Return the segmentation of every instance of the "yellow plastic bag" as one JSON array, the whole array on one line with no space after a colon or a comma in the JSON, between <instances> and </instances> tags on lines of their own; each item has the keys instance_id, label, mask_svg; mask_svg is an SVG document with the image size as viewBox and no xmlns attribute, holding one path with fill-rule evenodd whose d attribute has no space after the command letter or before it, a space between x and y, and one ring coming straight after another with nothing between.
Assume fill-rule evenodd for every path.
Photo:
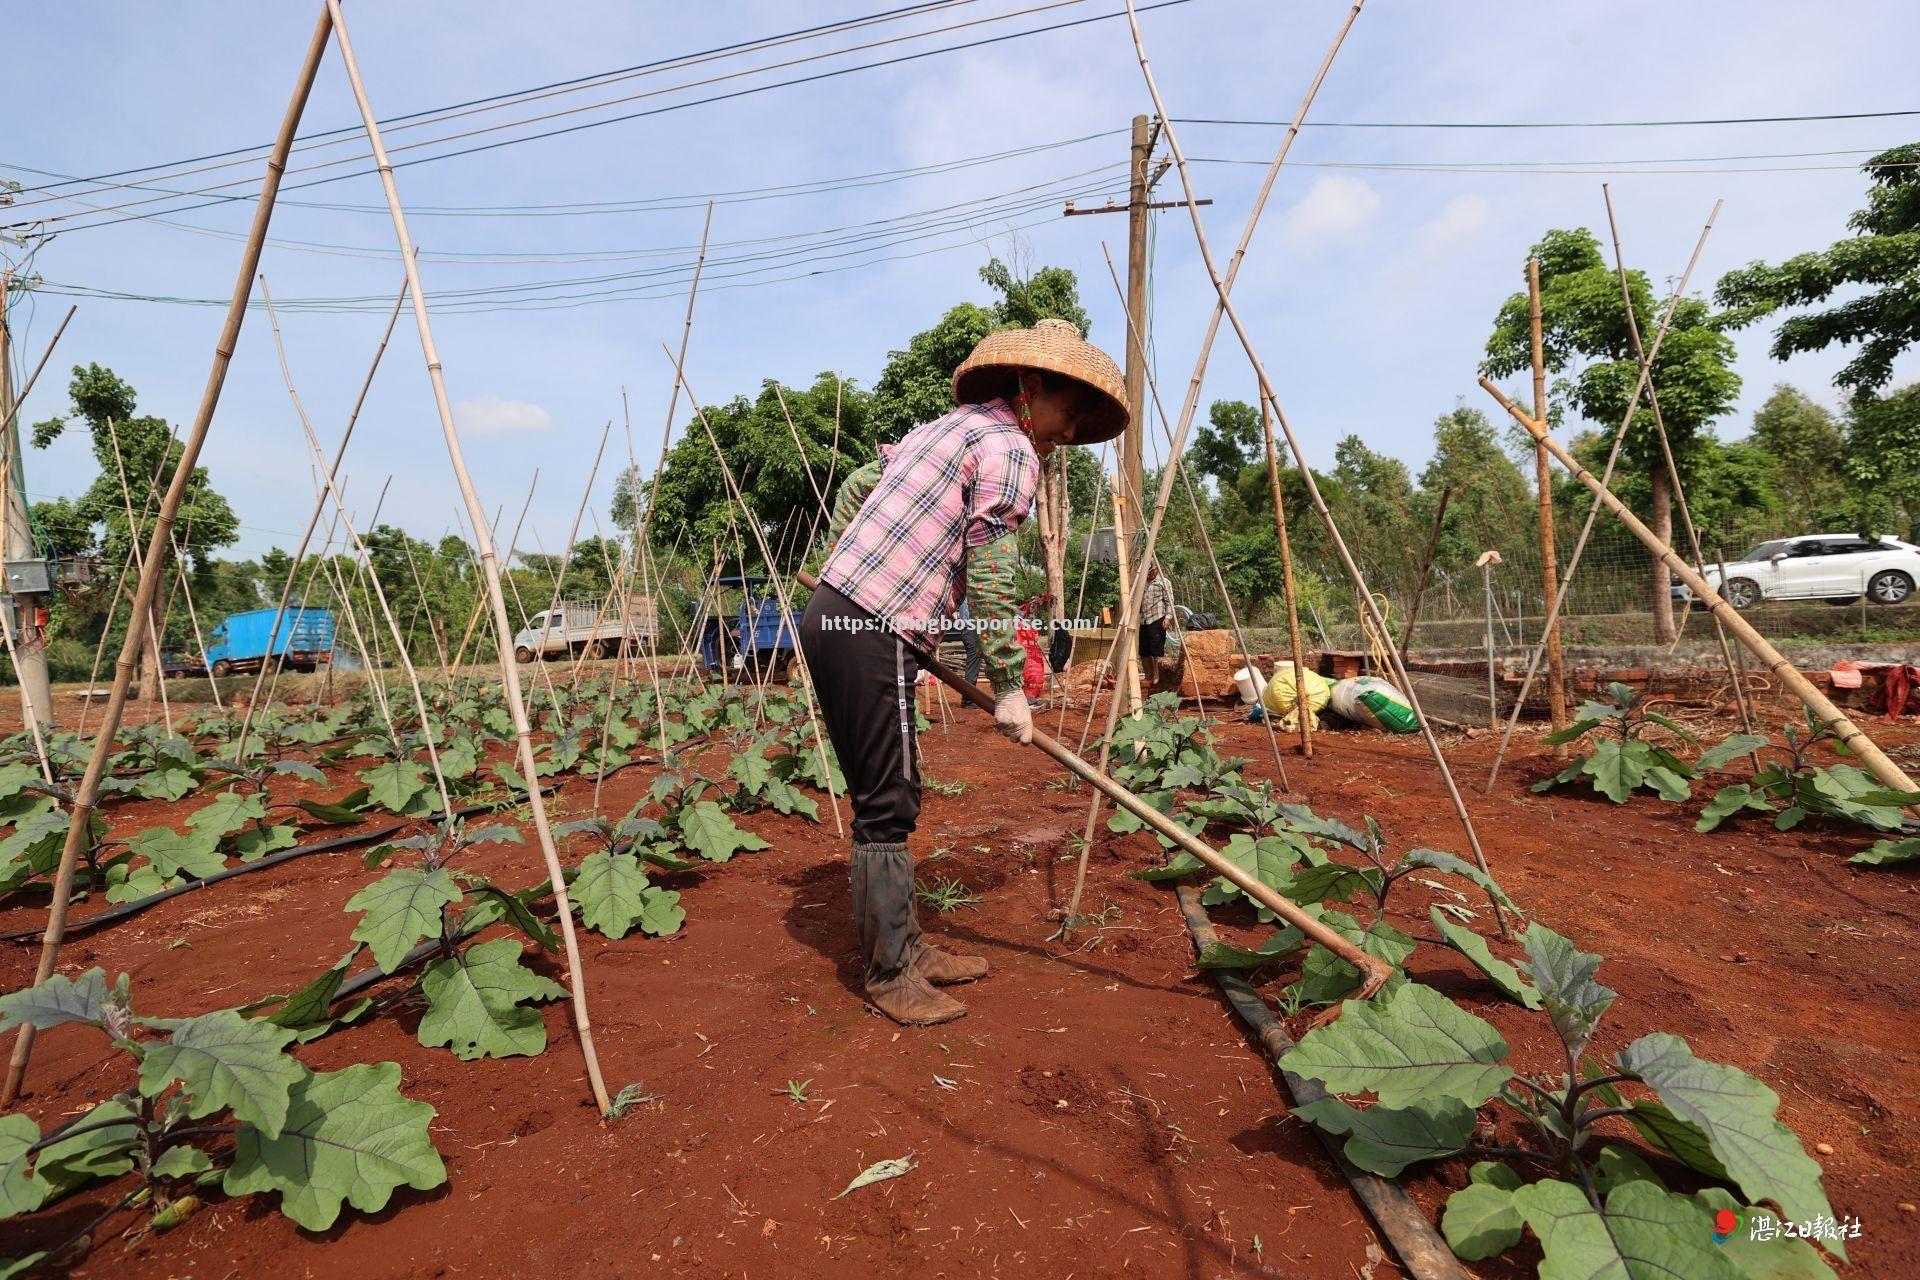
<instances>
[{"instance_id":1,"label":"yellow plastic bag","mask_svg":"<svg viewBox=\"0 0 1920 1280\"><path fill-rule=\"evenodd\" d=\"M1297 674L1294 663L1282 660L1268 680L1261 700L1268 713L1278 717L1274 726L1281 731L1298 730L1298 710L1303 700L1316 728L1319 724L1318 713L1327 706L1333 685L1311 669Z\"/></svg>"}]
</instances>

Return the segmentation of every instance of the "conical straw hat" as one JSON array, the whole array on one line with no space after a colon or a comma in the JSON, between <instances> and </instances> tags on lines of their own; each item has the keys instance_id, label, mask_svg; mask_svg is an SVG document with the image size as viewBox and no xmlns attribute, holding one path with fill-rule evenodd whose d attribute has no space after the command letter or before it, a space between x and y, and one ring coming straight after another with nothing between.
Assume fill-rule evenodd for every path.
<instances>
[{"instance_id":1,"label":"conical straw hat","mask_svg":"<svg viewBox=\"0 0 1920 1280\"><path fill-rule=\"evenodd\" d=\"M1073 322L1051 317L1030 328L1009 328L987 334L957 369L953 379L953 393L957 404L977 403L1003 393L1006 371L1021 368L1039 369L1073 378L1097 393L1098 412L1076 432L1073 443L1080 445L1098 444L1122 434L1129 422L1122 371L1111 357L1085 340Z\"/></svg>"}]
</instances>

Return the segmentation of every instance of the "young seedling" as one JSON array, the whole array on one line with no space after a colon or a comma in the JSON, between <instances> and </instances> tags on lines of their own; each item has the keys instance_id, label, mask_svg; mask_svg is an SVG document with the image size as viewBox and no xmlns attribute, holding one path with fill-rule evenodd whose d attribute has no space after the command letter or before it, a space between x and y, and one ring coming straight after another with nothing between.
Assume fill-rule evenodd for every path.
<instances>
[{"instance_id":1,"label":"young seedling","mask_svg":"<svg viewBox=\"0 0 1920 1280\"><path fill-rule=\"evenodd\" d=\"M1567 743L1591 733L1595 735L1591 753L1577 759L1557 775L1534 784L1532 790L1538 793L1588 777L1594 790L1618 804L1625 803L1637 788L1649 788L1668 801L1680 802L1690 798L1693 767L1644 737L1652 725L1665 729L1690 744L1698 745L1696 735L1671 719L1646 708L1633 688L1615 681L1607 688L1612 703L1595 701L1583 704L1573 724L1542 739L1549 744Z\"/></svg>"},{"instance_id":2,"label":"young seedling","mask_svg":"<svg viewBox=\"0 0 1920 1280\"><path fill-rule=\"evenodd\" d=\"M965 883L955 877L931 883L917 878L915 882L915 897L924 904L944 914L965 907L972 910L984 898L970 893Z\"/></svg>"}]
</instances>

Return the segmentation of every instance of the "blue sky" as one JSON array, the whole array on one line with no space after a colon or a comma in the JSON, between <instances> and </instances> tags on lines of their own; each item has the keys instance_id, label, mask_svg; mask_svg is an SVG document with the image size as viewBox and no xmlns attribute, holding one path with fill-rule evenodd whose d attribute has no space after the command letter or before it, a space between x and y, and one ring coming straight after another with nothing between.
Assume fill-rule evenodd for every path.
<instances>
[{"instance_id":1,"label":"blue sky","mask_svg":"<svg viewBox=\"0 0 1920 1280\"><path fill-rule=\"evenodd\" d=\"M1920 134L1916 118L1658 129L1309 130L1293 148L1235 294L1314 464L1350 432L1417 465L1428 455L1432 420L1461 400L1484 408L1473 374L1497 303L1519 284L1527 245L1549 226L1605 227L1598 169L1697 168L1716 172L1609 173L1629 261L1661 281L1678 275L1716 198L1727 202L1693 283L1707 289L1728 267L1825 245L1864 198L1860 159ZM429 294L685 264L703 216L697 196L931 165L1123 129L1150 106L1123 21L1107 21L399 170ZM1490 0L1473 5L1374 0L1355 25L1310 118L1325 121L1633 120L1920 109L1912 78L1920 15L1910 3L1618 3L1599 10ZM994 253L1077 270L1097 341L1118 354L1125 332L1100 245L1124 254L1123 218L1058 218L1058 193L1115 182L1126 138L1119 132L998 162L819 194L720 204L714 241L748 242L950 208L942 235L775 271L799 280L711 276L698 305L687 372L707 402L833 369L870 385L891 349L958 300L985 297L975 271ZM96 174L267 141L278 122L316 5L26 5L9 23L9 132L0 145L0 176ZM657 457L685 296L672 274L646 296L566 309L442 311L434 326L482 500L514 517L536 466L541 475L523 547L562 545L605 421L617 424L593 499L604 522L627 388L637 455ZM868 4L532 5L466 1L348 6L352 35L376 111L393 116L872 12ZM297 386L324 442L336 440L384 324L382 313L297 310L297 299L392 297L401 277L376 178L368 173L284 196L265 257ZM1194 0L1143 15L1157 78L1174 117L1287 118L1347 8L1344 3ZM306 455L263 313L250 316L203 460L244 524L239 555L292 544L313 500ZM137 220L57 235L33 263L52 285L223 301L252 206L231 202L177 214L178 227ZM392 474L383 520L435 539L452 527L457 497L410 320L402 318L344 468L361 518ZM220 307L86 297L23 421L60 410L68 365L97 359L135 384L144 410L184 422L194 409L220 321ZM391 136L388 145L1034 7L1045 0L975 0L933 13ZM1182 210L1158 217L1153 298L1157 376L1170 403L1186 385L1212 300ZM1083 0L1025 16L629 103L626 112L979 37L1118 10L1116 0ZM1744 397L1721 433L1735 438L1776 381L1791 380L1828 402L1839 352L1774 363L1764 327L1738 335ZM1222 260L1238 236L1262 168L1197 164L1212 243ZM1182 125L1189 156L1266 162L1278 129ZM92 475L78 437L26 459L35 496L78 492ZM330 51L304 121L314 131L358 123L342 68ZM19 316L21 359L36 357L68 301L48 294ZM577 216L505 216L499 207L643 200L684 206ZM1223 336L1205 395L1252 398L1246 361ZM1573 172L1441 172L1325 165L1510 165L1542 161ZM260 176L251 165L170 179L182 186ZM483 208L487 216L428 216L429 207ZM295 163L358 153L340 144Z\"/></svg>"}]
</instances>

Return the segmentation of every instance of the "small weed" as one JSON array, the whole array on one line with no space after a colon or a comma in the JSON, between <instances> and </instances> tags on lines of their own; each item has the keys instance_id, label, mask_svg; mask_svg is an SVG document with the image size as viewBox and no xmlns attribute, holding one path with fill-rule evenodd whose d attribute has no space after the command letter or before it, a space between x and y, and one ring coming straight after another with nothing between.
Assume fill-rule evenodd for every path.
<instances>
[{"instance_id":1,"label":"small weed","mask_svg":"<svg viewBox=\"0 0 1920 1280\"><path fill-rule=\"evenodd\" d=\"M923 773L921 780L921 784L924 789L946 797L956 797L962 795L972 784L958 781L944 782L933 779Z\"/></svg>"},{"instance_id":2,"label":"small weed","mask_svg":"<svg viewBox=\"0 0 1920 1280\"><path fill-rule=\"evenodd\" d=\"M643 1082L636 1082L623 1087L612 1101L608 1118L617 1119L634 1107L659 1100L659 1095L647 1092Z\"/></svg>"},{"instance_id":3,"label":"small weed","mask_svg":"<svg viewBox=\"0 0 1920 1280\"><path fill-rule=\"evenodd\" d=\"M783 1089L772 1090L777 1094L783 1094L791 1101L798 1103L805 1103L809 1101L808 1090L812 1082L812 1078L802 1081L789 1079Z\"/></svg>"},{"instance_id":4,"label":"small weed","mask_svg":"<svg viewBox=\"0 0 1920 1280\"><path fill-rule=\"evenodd\" d=\"M971 894L965 884L958 879L948 879L930 884L923 880L916 879L915 896L921 902L943 913L947 913L964 906L970 909L983 900L980 896Z\"/></svg>"}]
</instances>

